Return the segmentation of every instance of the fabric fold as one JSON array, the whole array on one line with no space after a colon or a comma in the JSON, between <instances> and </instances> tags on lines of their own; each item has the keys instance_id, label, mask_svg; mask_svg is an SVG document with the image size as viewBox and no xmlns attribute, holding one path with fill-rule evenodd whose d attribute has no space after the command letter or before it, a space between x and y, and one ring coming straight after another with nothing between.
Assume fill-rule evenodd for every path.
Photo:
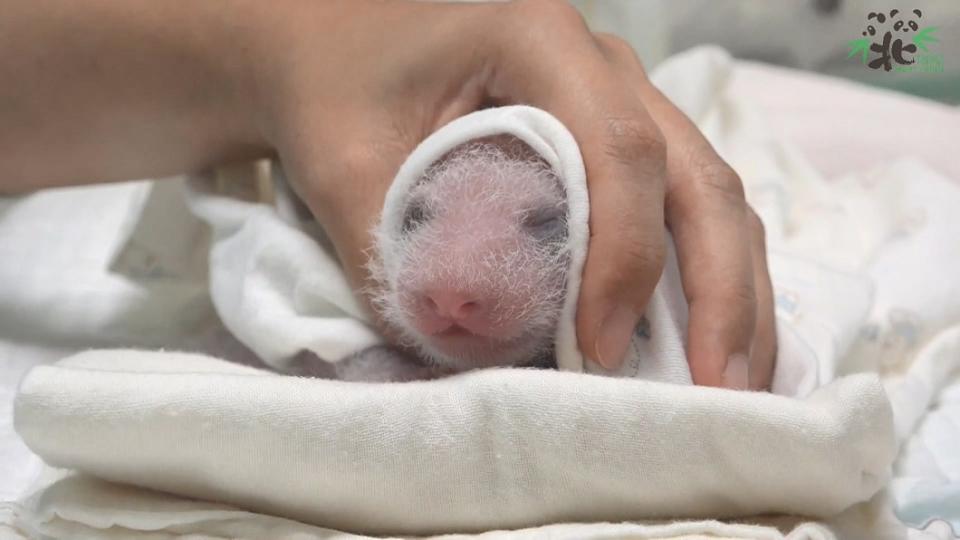
<instances>
[{"instance_id":1,"label":"fabric fold","mask_svg":"<svg viewBox=\"0 0 960 540\"><path fill-rule=\"evenodd\" d=\"M107 479L344 530L383 534L418 534L512 528L568 521L615 521L670 517L711 518L777 513L827 517L871 496L886 483L894 450L890 405L875 375L849 376L816 390L808 399L552 371L509 369L485 370L434 381L402 384L361 384L283 376L198 355L118 350L85 352L53 366L35 368L24 381L15 404L17 429L29 447L50 464Z\"/></svg>"}]
</instances>

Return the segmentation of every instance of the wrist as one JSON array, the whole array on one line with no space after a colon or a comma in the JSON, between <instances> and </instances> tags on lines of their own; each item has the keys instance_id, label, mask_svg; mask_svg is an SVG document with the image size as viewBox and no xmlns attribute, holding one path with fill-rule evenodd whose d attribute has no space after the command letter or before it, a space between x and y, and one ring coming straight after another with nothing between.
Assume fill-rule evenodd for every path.
<instances>
[{"instance_id":1,"label":"wrist","mask_svg":"<svg viewBox=\"0 0 960 540\"><path fill-rule=\"evenodd\" d=\"M206 38L197 40L199 49L196 53L204 62L210 75L208 92L211 97L207 105L212 122L207 125L214 131L210 136L224 145L226 153L236 158L263 157L272 153L275 145L269 136L264 120L266 103L262 98L266 91L262 82L269 77L265 72L271 61L262 19L263 7L256 1L243 1L226 4L210 3L210 9L205 9L196 26L196 32L208 34Z\"/></svg>"}]
</instances>

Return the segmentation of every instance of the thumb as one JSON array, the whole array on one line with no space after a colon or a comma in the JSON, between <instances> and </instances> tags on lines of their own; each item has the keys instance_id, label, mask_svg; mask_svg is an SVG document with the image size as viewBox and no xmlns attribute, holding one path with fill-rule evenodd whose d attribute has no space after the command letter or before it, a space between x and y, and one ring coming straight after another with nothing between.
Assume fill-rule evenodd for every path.
<instances>
[{"instance_id":1,"label":"thumb","mask_svg":"<svg viewBox=\"0 0 960 540\"><path fill-rule=\"evenodd\" d=\"M373 243L372 231L380 217L386 193L403 161L413 146L381 127L394 125L389 119L369 114L350 112L351 124L338 131L335 141L325 134L330 131L327 127L323 131L305 129L287 146L279 149L280 156L292 185L308 207L332 243L348 278L355 289L365 289L370 283L367 267Z\"/></svg>"}]
</instances>

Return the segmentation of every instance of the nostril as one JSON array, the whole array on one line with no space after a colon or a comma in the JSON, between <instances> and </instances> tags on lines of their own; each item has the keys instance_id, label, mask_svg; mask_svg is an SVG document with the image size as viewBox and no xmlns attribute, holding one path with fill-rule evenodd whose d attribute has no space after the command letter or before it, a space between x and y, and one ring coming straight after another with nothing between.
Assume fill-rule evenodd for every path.
<instances>
[{"instance_id":1,"label":"nostril","mask_svg":"<svg viewBox=\"0 0 960 540\"><path fill-rule=\"evenodd\" d=\"M473 313L477 310L479 306L477 302L473 301L468 301L463 303L458 307L456 311L457 315L461 318L466 317Z\"/></svg>"}]
</instances>

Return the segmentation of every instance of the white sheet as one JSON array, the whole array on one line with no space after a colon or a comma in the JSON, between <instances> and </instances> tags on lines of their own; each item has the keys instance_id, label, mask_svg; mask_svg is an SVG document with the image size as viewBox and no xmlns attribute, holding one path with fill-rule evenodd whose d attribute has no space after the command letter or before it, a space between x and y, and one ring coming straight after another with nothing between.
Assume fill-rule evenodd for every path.
<instances>
[{"instance_id":1,"label":"white sheet","mask_svg":"<svg viewBox=\"0 0 960 540\"><path fill-rule=\"evenodd\" d=\"M125 345L151 347L180 342L193 326L216 325L216 319L202 282L137 282L108 272L107 266L138 219L139 212L153 184L144 181L91 187L48 190L17 198L0 198L0 500L13 500L28 485L40 468L39 459L30 453L14 433L12 423L12 402L18 381L32 366L50 363L83 348Z\"/></svg>"},{"instance_id":2,"label":"white sheet","mask_svg":"<svg viewBox=\"0 0 960 540\"><path fill-rule=\"evenodd\" d=\"M951 522L954 530L960 532L960 454L957 450L957 445L960 440L960 384L953 383L944 390L903 448L892 485L892 491L895 497L897 514L906 523L917 526L923 525L934 515Z\"/></svg>"}]
</instances>

